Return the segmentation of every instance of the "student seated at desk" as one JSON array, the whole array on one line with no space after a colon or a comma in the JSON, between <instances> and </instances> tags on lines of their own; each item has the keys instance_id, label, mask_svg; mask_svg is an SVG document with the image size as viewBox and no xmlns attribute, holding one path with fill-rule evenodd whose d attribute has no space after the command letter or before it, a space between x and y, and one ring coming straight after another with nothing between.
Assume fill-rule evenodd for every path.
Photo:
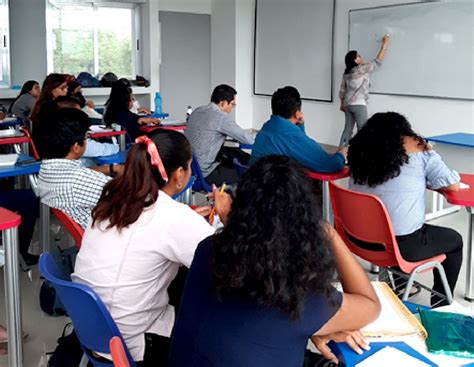
<instances>
[{"instance_id":1,"label":"student seated at desk","mask_svg":"<svg viewBox=\"0 0 474 367\"><path fill-rule=\"evenodd\" d=\"M130 111L133 104L132 89L122 83L116 82L111 89L110 96L106 104L106 109L104 115L104 122L109 127L114 123L122 126L127 132L131 140L133 141L142 134L139 129L139 125L144 124L159 124L160 120L155 118L147 117L142 117Z\"/></svg>"},{"instance_id":2,"label":"student seated at desk","mask_svg":"<svg viewBox=\"0 0 474 367\"><path fill-rule=\"evenodd\" d=\"M425 192L427 187L436 190L458 191L460 178L457 172L448 168L439 156L425 140L414 132L405 117L395 112L375 113L350 141L348 155L348 159L351 178L349 187L353 190L376 195L382 200L388 212L402 257L408 261L420 261L443 253L447 256L442 265L446 274L450 289L453 293L462 262L462 236L452 229L431 225L425 223ZM444 295L444 290L439 273L434 270L434 290Z\"/></svg>"},{"instance_id":3,"label":"student seated at desk","mask_svg":"<svg viewBox=\"0 0 474 367\"><path fill-rule=\"evenodd\" d=\"M33 110L31 114L31 120L33 123L33 131L37 130L38 121L40 118L40 114L44 113L48 113L55 105L54 101L61 96L66 96L67 92L67 84L68 76L64 74L52 73L47 76L44 81L41 90L41 92L34 106Z\"/></svg>"},{"instance_id":4,"label":"student seated at desk","mask_svg":"<svg viewBox=\"0 0 474 367\"><path fill-rule=\"evenodd\" d=\"M302 166L284 156L267 156L258 161L243 174L224 229L201 242L196 251L188 276L172 339L169 366L174 367L239 366L278 367L302 366L307 342L310 336L327 358L334 359L326 347L327 340L349 336L350 343L355 342L354 349L367 346L358 332L346 334L342 332L357 330L374 320L380 311L379 301L364 271L335 231L321 220L316 197L311 188L311 181ZM331 284L337 271L342 284L343 294L336 291Z\"/></svg>"},{"instance_id":5,"label":"student seated at desk","mask_svg":"<svg viewBox=\"0 0 474 367\"><path fill-rule=\"evenodd\" d=\"M34 106L37 99L40 95L40 86L38 82L33 80L29 80L23 84L22 88L20 93L12 103L9 108L8 112L13 114L22 119L24 122L29 120L32 111Z\"/></svg>"},{"instance_id":6,"label":"student seated at desk","mask_svg":"<svg viewBox=\"0 0 474 367\"><path fill-rule=\"evenodd\" d=\"M91 118L98 119L102 119L103 116L94 110L95 106L93 100L86 100L82 92L82 85L76 81L71 81L68 85L67 97L75 98L78 102L81 110L82 110Z\"/></svg>"},{"instance_id":7,"label":"student seated at desk","mask_svg":"<svg viewBox=\"0 0 474 367\"><path fill-rule=\"evenodd\" d=\"M254 141L254 134L244 130L229 116L236 104L236 90L230 86L222 84L215 87L209 104L197 108L193 111L188 120L185 135L189 140L204 177L209 184L215 184L220 186L223 182L230 183L238 183L239 177L234 167L233 158L237 158L243 165L248 163L249 155L238 148L225 147L224 144L226 137L232 138L243 144L252 144Z\"/></svg>"},{"instance_id":8,"label":"student seated at desk","mask_svg":"<svg viewBox=\"0 0 474 367\"><path fill-rule=\"evenodd\" d=\"M175 319L173 307L169 305L167 290L181 264L189 268L199 241L215 232L202 215L208 215L210 207L205 207L200 211L201 215L186 205L173 200L172 196L181 191L191 176L191 147L182 133L160 129L149 136L140 136L128 153L124 174L107 184L99 201L92 213L92 220L85 232L72 277L73 281L89 285L101 298L118 327L134 360L145 366L166 366L169 346L169 339ZM216 193L216 211L224 221L231 203L226 193Z\"/></svg>"},{"instance_id":9,"label":"student seated at desk","mask_svg":"<svg viewBox=\"0 0 474 367\"><path fill-rule=\"evenodd\" d=\"M301 108L302 104L299 92L296 88L289 86L276 90L271 99L272 116L263 126L256 137L249 163L252 165L261 157L269 155L282 155L290 157L312 171L317 172L335 172L339 171L343 168L347 149L342 147L337 153L332 155L328 154L317 142L306 135L304 125L304 118Z\"/></svg>"},{"instance_id":10,"label":"student seated at desk","mask_svg":"<svg viewBox=\"0 0 474 367\"><path fill-rule=\"evenodd\" d=\"M90 123L88 116L80 110L68 108L56 110L52 115L48 127L48 134L43 136L46 149L38 177L38 192L41 202L51 207L56 208L64 212L85 229L90 216L91 210L95 207L104 186L111 178L98 171L83 167L79 160L82 156L86 148L87 134ZM109 170L108 166L102 168L105 172Z\"/></svg>"},{"instance_id":11,"label":"student seated at desk","mask_svg":"<svg viewBox=\"0 0 474 367\"><path fill-rule=\"evenodd\" d=\"M81 156L81 161L84 166L93 166L95 163L90 158L106 156L118 153L119 152L119 148L118 144L109 143L103 142L99 142L93 139L88 138L86 142L86 148L82 157ZM74 108L82 111L79 100L74 97L68 96L63 97L57 97L56 104L58 109L65 108ZM44 121L44 125L48 125L48 121Z\"/></svg>"}]
</instances>

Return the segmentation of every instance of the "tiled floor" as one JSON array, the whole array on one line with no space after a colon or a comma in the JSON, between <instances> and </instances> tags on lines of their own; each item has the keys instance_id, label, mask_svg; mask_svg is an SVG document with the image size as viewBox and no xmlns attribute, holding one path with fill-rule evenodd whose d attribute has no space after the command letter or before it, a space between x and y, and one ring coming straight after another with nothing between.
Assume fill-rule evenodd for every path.
<instances>
[{"instance_id":1,"label":"tiled floor","mask_svg":"<svg viewBox=\"0 0 474 367\"><path fill-rule=\"evenodd\" d=\"M24 272L21 281L21 290L23 310L23 325L24 329L29 335L24 344L24 365L27 367L42 367L46 365L45 353L53 351L56 345L56 341L62 331L64 326L69 320L65 317L49 317L42 313L39 307L38 294L41 283L36 266L33 271L33 278L32 282ZM467 230L467 212L462 208L458 213L432 221L431 223L450 227L455 229L461 233L466 240ZM474 313L474 304L469 303L463 299L465 280L465 262L464 262L454 296L455 300L468 307L473 315ZM4 296L0 302L0 324L5 325L5 311ZM4 294L3 270L0 270L0 294ZM0 366L7 366L7 360L6 356L0 356ZM427 282L431 284L431 274L424 276Z\"/></svg>"}]
</instances>

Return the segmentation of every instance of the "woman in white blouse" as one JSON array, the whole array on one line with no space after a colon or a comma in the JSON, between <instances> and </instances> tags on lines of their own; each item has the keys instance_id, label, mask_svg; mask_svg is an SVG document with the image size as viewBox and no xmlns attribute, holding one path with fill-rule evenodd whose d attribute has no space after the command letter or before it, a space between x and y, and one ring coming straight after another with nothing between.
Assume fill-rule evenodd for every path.
<instances>
[{"instance_id":1,"label":"woman in white blouse","mask_svg":"<svg viewBox=\"0 0 474 367\"><path fill-rule=\"evenodd\" d=\"M215 232L203 216L209 213L209 207L197 212L186 205L173 201L172 196L181 191L190 178L192 153L190 145L184 135L173 131L160 130L149 137L143 136L138 138L128 154L123 174L107 184L97 205L92 212L92 218L85 232L72 279L77 282L89 285L100 297L108 309L122 334L134 360L146 366L166 366L170 337L175 317L174 307L169 304L168 287L177 274L180 265L190 266L196 248L199 242ZM226 218L230 205L230 199L222 198L221 193L216 203L217 214Z\"/></svg>"}]
</instances>

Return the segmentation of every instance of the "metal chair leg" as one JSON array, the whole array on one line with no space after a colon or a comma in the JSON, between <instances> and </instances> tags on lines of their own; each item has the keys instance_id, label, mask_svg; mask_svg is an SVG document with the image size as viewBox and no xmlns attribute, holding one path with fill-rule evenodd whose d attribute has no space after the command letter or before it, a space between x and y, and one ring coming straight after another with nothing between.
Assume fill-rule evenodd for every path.
<instances>
[{"instance_id":1,"label":"metal chair leg","mask_svg":"<svg viewBox=\"0 0 474 367\"><path fill-rule=\"evenodd\" d=\"M436 268L439 272L440 276L445 292L448 303L451 304L453 301L453 296L447 280L447 278L444 269L441 264L437 263L435 266Z\"/></svg>"}]
</instances>

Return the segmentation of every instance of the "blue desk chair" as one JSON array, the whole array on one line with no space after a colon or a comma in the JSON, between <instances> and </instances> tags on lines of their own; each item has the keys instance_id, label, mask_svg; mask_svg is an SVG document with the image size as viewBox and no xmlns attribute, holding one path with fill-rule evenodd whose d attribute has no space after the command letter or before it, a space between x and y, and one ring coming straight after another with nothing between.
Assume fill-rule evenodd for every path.
<instances>
[{"instance_id":1,"label":"blue desk chair","mask_svg":"<svg viewBox=\"0 0 474 367\"><path fill-rule=\"evenodd\" d=\"M237 158L234 158L233 161L233 163L239 177L250 167L247 165L242 164Z\"/></svg>"},{"instance_id":2,"label":"blue desk chair","mask_svg":"<svg viewBox=\"0 0 474 367\"><path fill-rule=\"evenodd\" d=\"M186 185L179 193L175 194L172 198L177 201L183 203L188 204L192 204L192 188L194 184L195 180L195 176L191 176Z\"/></svg>"},{"instance_id":3,"label":"blue desk chair","mask_svg":"<svg viewBox=\"0 0 474 367\"><path fill-rule=\"evenodd\" d=\"M40 258L39 263L40 273L54 286L74 325L76 334L86 355L94 367L108 367L113 366L113 362L100 358L93 357L92 352L110 354L109 341L115 336L119 337L125 345L120 332L100 298L86 285L63 280L53 259L48 253L43 253ZM135 364L127 348L124 349L131 367L135 367Z\"/></svg>"},{"instance_id":4,"label":"blue desk chair","mask_svg":"<svg viewBox=\"0 0 474 367\"><path fill-rule=\"evenodd\" d=\"M193 153L191 165L192 175L196 178L192 187L193 191L200 191L211 192L212 190L210 185L208 184L203 175L198 162L194 154Z\"/></svg>"}]
</instances>

